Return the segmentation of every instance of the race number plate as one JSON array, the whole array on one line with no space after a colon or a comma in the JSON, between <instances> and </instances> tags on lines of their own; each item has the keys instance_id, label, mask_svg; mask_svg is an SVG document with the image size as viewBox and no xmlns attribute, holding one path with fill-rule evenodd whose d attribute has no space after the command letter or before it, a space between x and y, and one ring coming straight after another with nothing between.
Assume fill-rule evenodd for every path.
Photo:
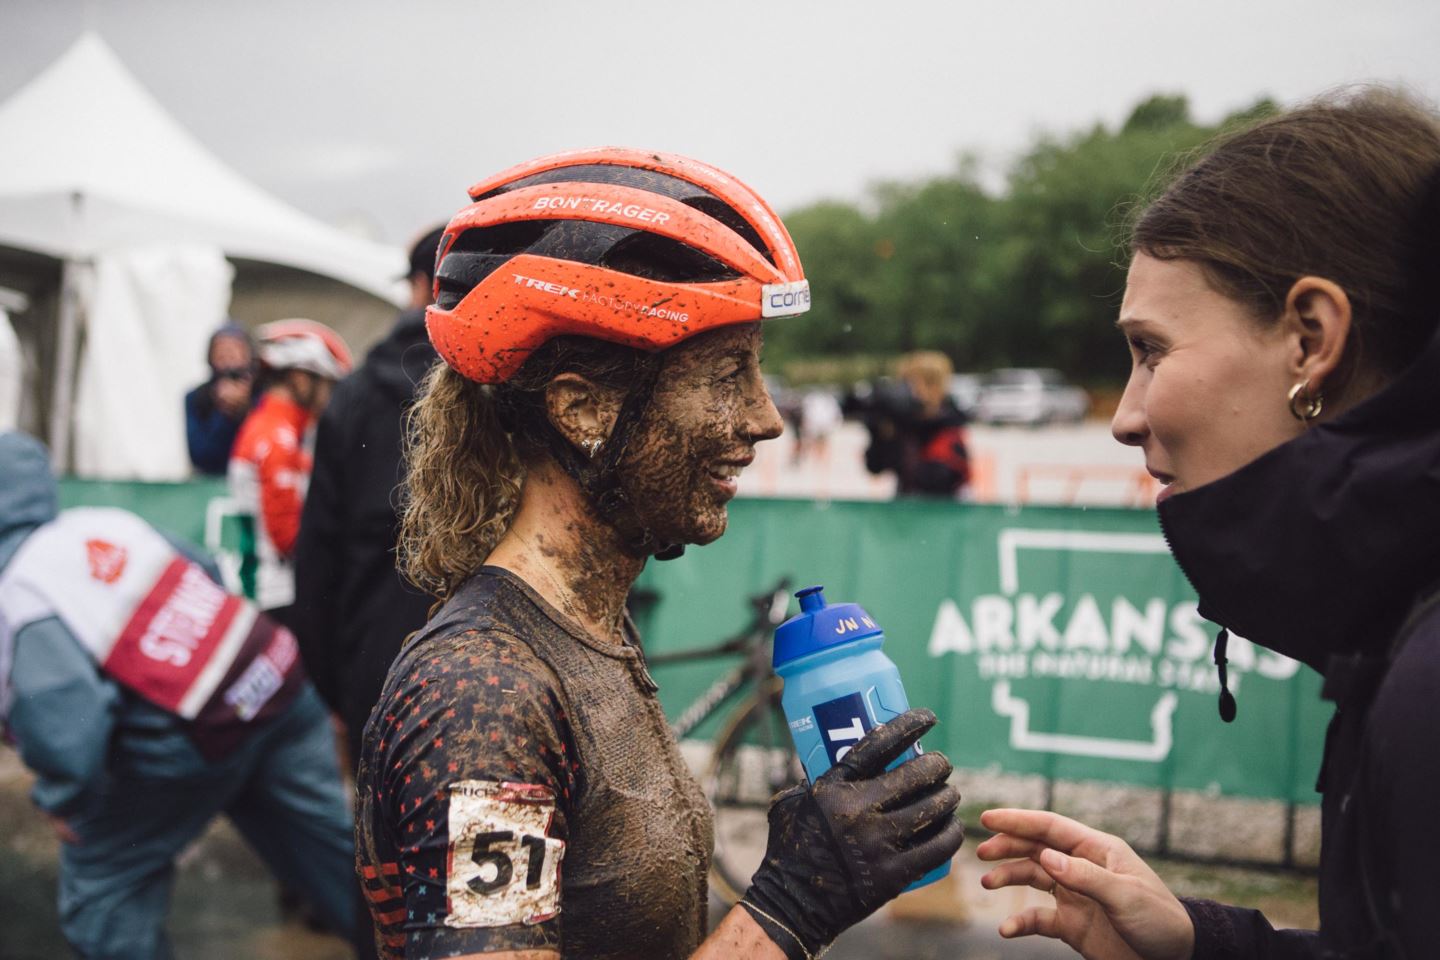
<instances>
[{"instance_id":1,"label":"race number plate","mask_svg":"<svg viewBox=\"0 0 1440 960\"><path fill-rule=\"evenodd\" d=\"M560 913L560 864L566 847L563 841L547 836L556 810L553 791L541 785L486 781L461 781L450 785L449 816L448 914L444 922L450 927L465 928L541 923Z\"/></svg>"}]
</instances>

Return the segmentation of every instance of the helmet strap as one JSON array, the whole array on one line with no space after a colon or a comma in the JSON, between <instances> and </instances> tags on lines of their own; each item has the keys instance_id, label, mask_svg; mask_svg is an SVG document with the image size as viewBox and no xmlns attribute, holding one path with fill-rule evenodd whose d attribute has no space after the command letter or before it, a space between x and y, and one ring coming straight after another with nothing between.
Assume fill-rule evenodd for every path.
<instances>
[{"instance_id":1,"label":"helmet strap","mask_svg":"<svg viewBox=\"0 0 1440 960\"><path fill-rule=\"evenodd\" d=\"M591 502L598 515L618 531L629 549L638 554L651 554L660 560L674 559L684 553L684 544L663 543L643 524L621 482L620 467L628 446L651 403L663 360L660 355L648 355L634 379L598 458L590 459L551 423L547 424L546 439L553 458L576 482Z\"/></svg>"}]
</instances>

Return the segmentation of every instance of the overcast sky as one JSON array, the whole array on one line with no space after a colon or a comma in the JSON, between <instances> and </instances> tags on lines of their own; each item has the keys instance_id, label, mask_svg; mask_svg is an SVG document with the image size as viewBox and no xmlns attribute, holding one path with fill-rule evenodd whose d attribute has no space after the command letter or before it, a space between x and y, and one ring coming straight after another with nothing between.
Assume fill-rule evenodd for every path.
<instances>
[{"instance_id":1,"label":"overcast sky","mask_svg":"<svg viewBox=\"0 0 1440 960\"><path fill-rule=\"evenodd\" d=\"M1009 159L1041 132L1067 133L1097 122L1114 124L1150 92L1184 93L1199 119L1209 122L1266 94L1288 103L1355 80L1401 81L1432 102L1440 100L1440 3L1435 0L1214 0L1052 0L999 2L714 0L597 0L568 2L469 0L245 0L0 0L0 98L7 96L58 56L86 27L97 31L159 100L207 146L233 167L288 202L327 221L362 225L379 239L406 244L420 227L453 214L470 183L512 163L558 149L614 143L692 154L736 173L784 210L824 197L859 199L870 182L946 172L961 152L977 152L994 182Z\"/></svg>"}]
</instances>

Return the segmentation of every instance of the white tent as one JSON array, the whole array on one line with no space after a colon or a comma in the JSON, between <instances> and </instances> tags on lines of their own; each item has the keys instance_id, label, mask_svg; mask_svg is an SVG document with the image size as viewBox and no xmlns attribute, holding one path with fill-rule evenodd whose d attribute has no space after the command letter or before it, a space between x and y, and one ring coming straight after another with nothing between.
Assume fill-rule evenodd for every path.
<instances>
[{"instance_id":1,"label":"white tent","mask_svg":"<svg viewBox=\"0 0 1440 960\"><path fill-rule=\"evenodd\" d=\"M0 107L0 243L72 260L142 244L195 242L220 247L228 256L287 265L335 278L390 300L398 296L394 280L408 266L401 250L355 238L298 212L253 185L208 152L135 79L98 35L85 34L60 58Z\"/></svg>"},{"instance_id":2,"label":"white tent","mask_svg":"<svg viewBox=\"0 0 1440 960\"><path fill-rule=\"evenodd\" d=\"M146 91L98 36L86 33L54 63L0 106L0 245L61 258L67 267L61 298L59 344L51 440L60 459L69 429L71 390L82 307L80 268L108 255L162 247L220 249L227 257L279 264L330 277L399 304L402 292L396 280L408 266L401 250L355 238L296 211L250 183L213 156ZM106 322L102 303L94 303L86 321L93 327Z\"/></svg>"}]
</instances>

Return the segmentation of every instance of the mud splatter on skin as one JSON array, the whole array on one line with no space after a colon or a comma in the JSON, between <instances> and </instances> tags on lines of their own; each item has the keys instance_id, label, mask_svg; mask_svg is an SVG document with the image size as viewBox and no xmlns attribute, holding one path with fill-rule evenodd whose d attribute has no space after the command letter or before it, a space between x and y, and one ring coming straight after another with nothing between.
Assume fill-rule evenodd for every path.
<instances>
[{"instance_id":1,"label":"mud splatter on skin","mask_svg":"<svg viewBox=\"0 0 1440 960\"><path fill-rule=\"evenodd\" d=\"M750 463L756 443L780 436L784 425L766 390L760 371L761 328L758 323L723 328L695 337L668 351L652 400L622 463L622 483L640 521L662 541L706 545L724 534L728 520L727 504L732 495L716 480L716 474Z\"/></svg>"},{"instance_id":2,"label":"mud splatter on skin","mask_svg":"<svg viewBox=\"0 0 1440 960\"><path fill-rule=\"evenodd\" d=\"M764 385L759 364L762 336L759 323L727 327L697 336L667 351L650 406L631 438L621 465L622 487L635 508L634 525L649 528L661 542L706 544L723 535L728 521L727 505L732 494L716 479L715 471L733 471L753 459L755 443L779 436L784 426ZM632 553L614 527L598 518L583 497L543 497L551 512L527 511L523 503L514 528L524 545L503 544L490 561L509 567L546 594L552 592L549 575L564 583L568 599L597 638L617 639L626 596L647 558ZM538 500L555 486L573 483L552 462L536 463L528 475L522 499ZM602 420L612 424L621 398L605 398Z\"/></svg>"},{"instance_id":3,"label":"mud splatter on skin","mask_svg":"<svg viewBox=\"0 0 1440 960\"><path fill-rule=\"evenodd\" d=\"M534 588L552 599L552 604L587 630L595 639L619 643L626 596L643 567L645 558L630 554L615 529L597 517L578 491L572 496L545 496L557 486L574 489L573 481L548 460L529 470L522 494L522 505L514 526L487 562L510 568ZM544 509L526 509L526 500L545 503Z\"/></svg>"}]
</instances>

